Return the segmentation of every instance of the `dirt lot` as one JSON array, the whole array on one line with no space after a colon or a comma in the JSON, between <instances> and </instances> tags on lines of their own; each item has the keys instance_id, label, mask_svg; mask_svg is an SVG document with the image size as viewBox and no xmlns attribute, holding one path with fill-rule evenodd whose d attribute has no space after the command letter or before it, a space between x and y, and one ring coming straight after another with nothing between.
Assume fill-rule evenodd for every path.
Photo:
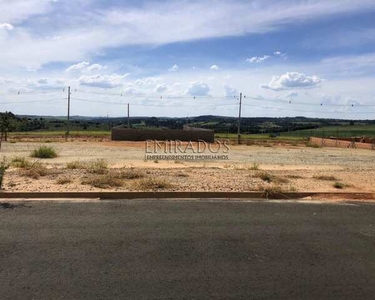
<instances>
[{"instance_id":1,"label":"dirt lot","mask_svg":"<svg viewBox=\"0 0 375 300\"><path fill-rule=\"evenodd\" d=\"M231 146L228 161L189 162L185 161L145 161L145 146L143 142L119 142L82 140L71 142L43 142L19 141L11 143L3 143L0 155L1 161L4 156L9 163L16 157L24 157L31 162L31 166L21 168L13 165L6 172L3 186L6 191L99 191L104 189L120 191L155 190L191 191L254 191L270 189L279 189L285 191L314 191L329 192L338 191L375 192L375 151L368 150L325 148L318 149L302 146ZM53 159L31 159L30 152L42 145L50 146L57 150L58 157ZM67 168L67 164L73 162L84 166ZM93 170L92 166L98 162L100 170ZM35 165L44 170L30 170Z\"/></svg>"}]
</instances>

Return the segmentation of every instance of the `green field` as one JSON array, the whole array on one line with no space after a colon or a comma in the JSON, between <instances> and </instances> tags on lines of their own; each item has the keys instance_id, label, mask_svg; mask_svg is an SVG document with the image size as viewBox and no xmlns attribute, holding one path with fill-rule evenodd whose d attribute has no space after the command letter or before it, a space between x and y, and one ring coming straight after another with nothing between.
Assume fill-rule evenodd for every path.
<instances>
[{"instance_id":1,"label":"green field","mask_svg":"<svg viewBox=\"0 0 375 300\"><path fill-rule=\"evenodd\" d=\"M283 132L273 139L282 140L299 140L306 139L312 136L317 137L330 137L330 136L347 138L348 137L360 137L364 136L369 137L375 137L375 125L352 125L354 126L346 125L348 126L343 125L341 126L331 126L323 127L316 129L301 130L288 132ZM270 134L242 134L241 137L243 139L270 139ZM237 134L218 133L214 135L218 138L237 139Z\"/></svg>"},{"instance_id":2,"label":"green field","mask_svg":"<svg viewBox=\"0 0 375 300\"><path fill-rule=\"evenodd\" d=\"M13 132L9 133L10 137L23 136L65 136L66 131L30 131L28 132ZM85 136L110 136L111 132L109 131L70 131L70 136L74 137Z\"/></svg>"}]
</instances>

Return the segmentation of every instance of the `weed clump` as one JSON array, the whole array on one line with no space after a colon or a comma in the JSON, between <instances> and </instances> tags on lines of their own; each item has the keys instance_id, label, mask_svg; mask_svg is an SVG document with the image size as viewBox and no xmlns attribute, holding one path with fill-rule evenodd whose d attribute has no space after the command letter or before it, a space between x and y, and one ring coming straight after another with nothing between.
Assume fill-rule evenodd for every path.
<instances>
[{"instance_id":1,"label":"weed clump","mask_svg":"<svg viewBox=\"0 0 375 300\"><path fill-rule=\"evenodd\" d=\"M99 175L92 176L88 177L82 179L81 184L86 185L90 185L90 186L99 188L103 189L107 189L113 187L121 187L123 184L122 180L116 178L110 174L106 174L101 176Z\"/></svg>"},{"instance_id":2,"label":"weed clump","mask_svg":"<svg viewBox=\"0 0 375 300\"><path fill-rule=\"evenodd\" d=\"M167 189L172 187L172 185L168 182L164 180L155 178L150 178L148 179L144 179L139 181L135 186L136 189L139 190L150 190Z\"/></svg>"},{"instance_id":3,"label":"weed clump","mask_svg":"<svg viewBox=\"0 0 375 300\"><path fill-rule=\"evenodd\" d=\"M318 180L327 181L335 181L339 180L334 176L328 175L320 175L318 176L314 176L313 178Z\"/></svg>"},{"instance_id":4,"label":"weed clump","mask_svg":"<svg viewBox=\"0 0 375 300\"><path fill-rule=\"evenodd\" d=\"M58 156L54 148L52 147L46 146L42 146L37 149L33 150L31 154L31 157L44 159L48 159L55 158Z\"/></svg>"},{"instance_id":5,"label":"weed clump","mask_svg":"<svg viewBox=\"0 0 375 300\"><path fill-rule=\"evenodd\" d=\"M25 157L17 156L16 156L11 161L10 165L17 168L23 168L21 169L28 168L33 164Z\"/></svg>"}]
</instances>

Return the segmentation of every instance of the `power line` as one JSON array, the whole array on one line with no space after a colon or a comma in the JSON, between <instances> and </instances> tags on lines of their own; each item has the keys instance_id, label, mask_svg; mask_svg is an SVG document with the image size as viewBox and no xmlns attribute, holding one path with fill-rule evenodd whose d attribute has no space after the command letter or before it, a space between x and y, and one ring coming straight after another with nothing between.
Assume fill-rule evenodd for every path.
<instances>
[{"instance_id":1,"label":"power line","mask_svg":"<svg viewBox=\"0 0 375 300\"><path fill-rule=\"evenodd\" d=\"M370 104L371 105L361 104L353 104L355 103L349 104L341 104L325 103L321 102L317 103L311 103L301 102L290 100L274 99L259 97L244 96L245 100L247 98L258 101L274 102L279 103L289 104L293 104L309 106L323 106L342 107L375 107L375 103L374 105Z\"/></svg>"},{"instance_id":2,"label":"power line","mask_svg":"<svg viewBox=\"0 0 375 300\"><path fill-rule=\"evenodd\" d=\"M52 102L56 101L65 100L65 98L56 98L58 99L54 99L38 100L22 101L18 101L4 102L0 102L0 105L15 104L20 104L35 103Z\"/></svg>"},{"instance_id":3,"label":"power line","mask_svg":"<svg viewBox=\"0 0 375 300\"><path fill-rule=\"evenodd\" d=\"M220 103L210 104L192 105L186 106L188 105L161 105L149 104L133 103L130 105L134 106L155 107L161 107L166 108L171 107L182 108L186 108L190 107L191 108L195 108L199 106L205 107L210 106L236 106L239 104L237 103ZM102 100L95 100L85 99L74 97L70 98L73 100L84 102L95 103L102 103L112 105L126 105L129 103L127 102L110 102Z\"/></svg>"}]
</instances>

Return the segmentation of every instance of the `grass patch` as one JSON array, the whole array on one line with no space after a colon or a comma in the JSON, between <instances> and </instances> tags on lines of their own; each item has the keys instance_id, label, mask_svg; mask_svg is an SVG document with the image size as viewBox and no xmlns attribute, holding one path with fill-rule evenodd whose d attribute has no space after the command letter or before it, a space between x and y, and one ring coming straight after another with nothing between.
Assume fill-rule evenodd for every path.
<instances>
[{"instance_id":1,"label":"grass patch","mask_svg":"<svg viewBox=\"0 0 375 300\"><path fill-rule=\"evenodd\" d=\"M114 187L119 187L123 186L123 184L122 180L114 177L113 174L104 174L106 175L99 176L99 175L87 177L82 179L81 184L85 185L89 185L93 187L101 188L102 189L106 189Z\"/></svg>"},{"instance_id":2,"label":"grass patch","mask_svg":"<svg viewBox=\"0 0 375 300\"><path fill-rule=\"evenodd\" d=\"M26 157L16 156L11 160L11 164L10 165L17 168L29 168L32 164Z\"/></svg>"},{"instance_id":3,"label":"grass patch","mask_svg":"<svg viewBox=\"0 0 375 300\"><path fill-rule=\"evenodd\" d=\"M150 179L145 179L141 180L135 185L135 189L140 190L150 190L167 189L172 187L172 185L168 182L164 180L155 178L148 178Z\"/></svg>"},{"instance_id":4,"label":"grass patch","mask_svg":"<svg viewBox=\"0 0 375 300\"><path fill-rule=\"evenodd\" d=\"M317 144L314 144L309 142L309 143L306 144L306 147L315 148L322 148L322 146Z\"/></svg>"},{"instance_id":5,"label":"grass patch","mask_svg":"<svg viewBox=\"0 0 375 300\"><path fill-rule=\"evenodd\" d=\"M64 185L72 182L72 180L70 178L66 177L60 177L62 178L58 178L56 182L61 185Z\"/></svg>"},{"instance_id":6,"label":"grass patch","mask_svg":"<svg viewBox=\"0 0 375 300\"><path fill-rule=\"evenodd\" d=\"M58 156L54 148L52 147L46 146L42 146L37 149L33 150L31 154L31 157L44 159L48 159L55 158Z\"/></svg>"},{"instance_id":7,"label":"grass patch","mask_svg":"<svg viewBox=\"0 0 375 300\"><path fill-rule=\"evenodd\" d=\"M5 157L2 162L0 164L0 189L2 189L3 180L5 175L6 170L9 168L9 164L6 162Z\"/></svg>"},{"instance_id":8,"label":"grass patch","mask_svg":"<svg viewBox=\"0 0 375 300\"><path fill-rule=\"evenodd\" d=\"M339 182L335 182L333 185L334 188L339 189L344 189L346 187L343 183Z\"/></svg>"},{"instance_id":9,"label":"grass patch","mask_svg":"<svg viewBox=\"0 0 375 300\"><path fill-rule=\"evenodd\" d=\"M262 197L266 198L267 199L282 199L286 198L284 194L286 192L279 186L267 186L269 187L264 187L260 190L262 190Z\"/></svg>"},{"instance_id":10,"label":"grass patch","mask_svg":"<svg viewBox=\"0 0 375 300\"><path fill-rule=\"evenodd\" d=\"M41 177L46 176L50 174L50 172L44 165L39 162L35 162L29 167L23 170L23 171L21 174L26 177L28 177L34 179L38 179Z\"/></svg>"},{"instance_id":11,"label":"grass patch","mask_svg":"<svg viewBox=\"0 0 375 300\"><path fill-rule=\"evenodd\" d=\"M90 173L96 174L100 174L102 175L108 173L109 167L108 163L106 160L102 159L98 159L98 160L90 162L88 164L87 168Z\"/></svg>"},{"instance_id":12,"label":"grass patch","mask_svg":"<svg viewBox=\"0 0 375 300\"><path fill-rule=\"evenodd\" d=\"M254 175L255 178L259 178L264 181L270 183L274 180L274 177L270 174L269 173L264 171L265 172L259 172Z\"/></svg>"},{"instance_id":13,"label":"grass patch","mask_svg":"<svg viewBox=\"0 0 375 300\"><path fill-rule=\"evenodd\" d=\"M287 175L286 177L290 179L301 179L305 177L298 175L297 175Z\"/></svg>"},{"instance_id":14,"label":"grass patch","mask_svg":"<svg viewBox=\"0 0 375 300\"><path fill-rule=\"evenodd\" d=\"M319 176L314 176L313 178L318 180L327 181L338 181L338 180L335 176L329 175L317 175Z\"/></svg>"},{"instance_id":15,"label":"grass patch","mask_svg":"<svg viewBox=\"0 0 375 300\"><path fill-rule=\"evenodd\" d=\"M116 173L114 173L113 176L118 179L129 179L127 180L139 179L145 177L145 175L143 172L132 169L128 169L130 170L126 170Z\"/></svg>"},{"instance_id":16,"label":"grass patch","mask_svg":"<svg viewBox=\"0 0 375 300\"><path fill-rule=\"evenodd\" d=\"M77 161L68 162L66 165L67 169L86 169L88 167L86 163L81 162L77 160Z\"/></svg>"},{"instance_id":17,"label":"grass patch","mask_svg":"<svg viewBox=\"0 0 375 300\"><path fill-rule=\"evenodd\" d=\"M260 169L260 165L257 163L253 163L251 167L248 169L255 171L259 170Z\"/></svg>"}]
</instances>

